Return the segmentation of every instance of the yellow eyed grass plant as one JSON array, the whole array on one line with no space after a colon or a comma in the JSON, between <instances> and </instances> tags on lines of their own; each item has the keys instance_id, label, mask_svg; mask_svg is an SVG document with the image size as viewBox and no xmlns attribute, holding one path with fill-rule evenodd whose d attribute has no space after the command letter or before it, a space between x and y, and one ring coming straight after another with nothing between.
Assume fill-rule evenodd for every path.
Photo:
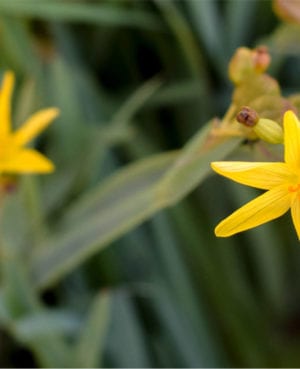
<instances>
[{"instance_id":1,"label":"yellow eyed grass plant","mask_svg":"<svg viewBox=\"0 0 300 369\"><path fill-rule=\"evenodd\" d=\"M218 173L239 183L261 189L268 190L267 192L244 206L225 219L216 227L215 232L218 237L226 237L234 234L260 225L276 218L284 214L289 209L291 209L292 218L299 240L300 238L300 201L299 192L300 186L299 182L300 178L300 124L296 116L292 111L287 111L284 116L284 162L223 162L215 162L211 163L212 169Z\"/></svg>"},{"instance_id":2,"label":"yellow eyed grass plant","mask_svg":"<svg viewBox=\"0 0 300 369\"><path fill-rule=\"evenodd\" d=\"M1 85L0 94L0 186L2 195L0 230L0 367L299 367L300 256L299 239L299 152L300 72L299 6L296 1L239 1L155 0L143 1L30 0L22 1L0 0ZM220 223L216 231L218 238L214 233L215 223L257 195L254 200ZM55 120L55 124L38 140L31 142ZM222 179L213 172L210 164L217 172L234 180ZM22 120L40 107L56 107L44 109ZM18 82L11 104L15 75ZM18 185L8 193L17 176ZM280 18L276 20L273 7Z\"/></svg>"},{"instance_id":3,"label":"yellow eyed grass plant","mask_svg":"<svg viewBox=\"0 0 300 369\"><path fill-rule=\"evenodd\" d=\"M58 115L59 111L55 108L51 108L39 111L27 119L24 123L17 131L13 132L11 118L11 100L14 84L14 73L8 70L4 75L0 92L0 174L43 173L49 173L54 170L54 166L52 162L34 149L24 147L44 130Z\"/></svg>"}]
</instances>

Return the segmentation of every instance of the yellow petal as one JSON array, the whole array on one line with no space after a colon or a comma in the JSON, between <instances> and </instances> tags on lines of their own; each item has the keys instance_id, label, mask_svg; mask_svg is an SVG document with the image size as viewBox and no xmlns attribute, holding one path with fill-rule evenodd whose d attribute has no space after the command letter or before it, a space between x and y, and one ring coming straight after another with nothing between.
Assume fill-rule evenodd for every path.
<instances>
[{"instance_id":1,"label":"yellow petal","mask_svg":"<svg viewBox=\"0 0 300 369\"><path fill-rule=\"evenodd\" d=\"M24 124L15 132L13 136L14 142L17 146L22 146L29 142L48 126L59 113L59 110L55 108L50 108L39 111L31 116L30 118L26 120Z\"/></svg>"},{"instance_id":2,"label":"yellow petal","mask_svg":"<svg viewBox=\"0 0 300 369\"><path fill-rule=\"evenodd\" d=\"M242 184L261 189L269 189L287 182L293 182L295 176L285 163L275 163L253 162L213 162L211 165L212 169L221 175Z\"/></svg>"},{"instance_id":3,"label":"yellow petal","mask_svg":"<svg viewBox=\"0 0 300 369\"><path fill-rule=\"evenodd\" d=\"M227 237L246 230L260 225L276 218L284 214L289 208L291 204L291 195L288 191L285 185L273 188L248 203L236 211L219 223L215 229L216 236L221 237Z\"/></svg>"},{"instance_id":4,"label":"yellow petal","mask_svg":"<svg viewBox=\"0 0 300 369\"><path fill-rule=\"evenodd\" d=\"M14 84L14 75L11 71L7 71L4 75L0 92L0 137L6 136L10 131L11 129L11 98L13 90Z\"/></svg>"},{"instance_id":5,"label":"yellow petal","mask_svg":"<svg viewBox=\"0 0 300 369\"><path fill-rule=\"evenodd\" d=\"M43 155L35 150L31 149L24 149L26 150L21 150L15 153L15 155L11 159L1 162L0 160L0 172L11 173L48 173L54 171L54 166L52 162Z\"/></svg>"},{"instance_id":6,"label":"yellow petal","mask_svg":"<svg viewBox=\"0 0 300 369\"><path fill-rule=\"evenodd\" d=\"M299 195L296 194L293 202L291 208L291 212L293 223L297 233L298 238L300 241L300 202Z\"/></svg>"},{"instance_id":7,"label":"yellow petal","mask_svg":"<svg viewBox=\"0 0 300 369\"><path fill-rule=\"evenodd\" d=\"M295 114L291 111L287 111L284 116L284 142L285 152L284 154L285 158L285 162L292 168L300 169L300 124Z\"/></svg>"}]
</instances>

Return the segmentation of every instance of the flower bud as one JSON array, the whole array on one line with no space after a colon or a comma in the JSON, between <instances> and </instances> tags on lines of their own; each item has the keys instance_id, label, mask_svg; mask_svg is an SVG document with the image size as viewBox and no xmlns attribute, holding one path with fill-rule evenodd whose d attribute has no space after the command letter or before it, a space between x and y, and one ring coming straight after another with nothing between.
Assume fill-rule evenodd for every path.
<instances>
[{"instance_id":1,"label":"flower bud","mask_svg":"<svg viewBox=\"0 0 300 369\"><path fill-rule=\"evenodd\" d=\"M250 108L251 107L244 106L237 115L236 118L238 122L248 127L254 127L257 123L259 119L259 117L256 111L255 110Z\"/></svg>"},{"instance_id":2,"label":"flower bud","mask_svg":"<svg viewBox=\"0 0 300 369\"><path fill-rule=\"evenodd\" d=\"M271 58L269 53L267 47L263 46L259 46L254 49L250 49L245 47L241 47L237 49L237 50L231 59L229 65L229 78L237 85L239 84L251 76L260 74L264 72L270 64Z\"/></svg>"},{"instance_id":3,"label":"flower bud","mask_svg":"<svg viewBox=\"0 0 300 369\"><path fill-rule=\"evenodd\" d=\"M229 78L236 84L238 84L244 80L249 74L253 69L252 63L251 50L245 47L241 47L237 49L237 50L230 61L229 66Z\"/></svg>"},{"instance_id":4,"label":"flower bud","mask_svg":"<svg viewBox=\"0 0 300 369\"><path fill-rule=\"evenodd\" d=\"M298 24L300 23L299 5L299 1L295 0L273 0L272 4L275 14L285 22L289 23Z\"/></svg>"},{"instance_id":5,"label":"flower bud","mask_svg":"<svg viewBox=\"0 0 300 369\"><path fill-rule=\"evenodd\" d=\"M262 45L263 46L258 46L257 48L253 50L252 54L254 65L256 72L261 73L263 73L268 67L271 61L271 58L267 47Z\"/></svg>"},{"instance_id":6,"label":"flower bud","mask_svg":"<svg viewBox=\"0 0 300 369\"><path fill-rule=\"evenodd\" d=\"M261 118L253 128L253 130L259 138L265 141L270 143L275 144L283 143L283 130L281 126L279 124L272 120L264 118Z\"/></svg>"}]
</instances>

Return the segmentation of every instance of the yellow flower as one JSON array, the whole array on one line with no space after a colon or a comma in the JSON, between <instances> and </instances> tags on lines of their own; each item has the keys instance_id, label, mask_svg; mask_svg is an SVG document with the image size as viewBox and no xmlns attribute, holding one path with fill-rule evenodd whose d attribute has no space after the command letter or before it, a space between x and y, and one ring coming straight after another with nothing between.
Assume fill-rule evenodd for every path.
<instances>
[{"instance_id":1,"label":"yellow flower","mask_svg":"<svg viewBox=\"0 0 300 369\"><path fill-rule=\"evenodd\" d=\"M24 146L38 135L43 130L44 130L59 113L58 109L52 108L41 110L29 117L17 131L12 132L11 121L11 99L14 83L14 74L8 70L4 75L0 92L0 174L7 173L11 174L20 173L47 173L54 170L54 166L52 162L39 152L33 149Z\"/></svg>"},{"instance_id":2,"label":"yellow flower","mask_svg":"<svg viewBox=\"0 0 300 369\"><path fill-rule=\"evenodd\" d=\"M236 211L219 223L215 229L216 236L221 237L226 237L260 225L272 220L284 214L291 208L292 219L299 239L300 239L300 123L295 115L292 111L287 111L284 116L284 162L215 162L211 163L212 168L218 173L239 183L261 189L268 190Z\"/></svg>"}]
</instances>

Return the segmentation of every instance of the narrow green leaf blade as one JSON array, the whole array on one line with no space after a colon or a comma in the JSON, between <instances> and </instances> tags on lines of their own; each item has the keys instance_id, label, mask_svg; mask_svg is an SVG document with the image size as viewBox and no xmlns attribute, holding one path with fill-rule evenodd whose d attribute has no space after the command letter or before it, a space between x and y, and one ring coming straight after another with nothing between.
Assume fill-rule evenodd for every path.
<instances>
[{"instance_id":1,"label":"narrow green leaf blade","mask_svg":"<svg viewBox=\"0 0 300 369\"><path fill-rule=\"evenodd\" d=\"M21 341L27 343L45 338L49 335L58 334L73 334L79 329L80 323L79 318L69 311L52 311L42 310L36 313L26 315L25 317L17 320L14 325L14 331Z\"/></svg>"},{"instance_id":2,"label":"narrow green leaf blade","mask_svg":"<svg viewBox=\"0 0 300 369\"><path fill-rule=\"evenodd\" d=\"M76 206L65 220L63 229L54 239L45 244L36 255L33 265L33 279L36 285L40 287L53 282L84 260L93 253L101 249L109 243L148 218L164 205L157 201L155 189L156 184L173 162L178 153L168 153L144 160L123 170L111 178L102 186L94 191Z\"/></svg>"},{"instance_id":3,"label":"narrow green leaf blade","mask_svg":"<svg viewBox=\"0 0 300 369\"><path fill-rule=\"evenodd\" d=\"M181 199L205 178L209 171L209 165L210 161L222 159L237 147L241 139L230 139L212 148L202 151L201 147L206 141L209 130L209 124L201 130L182 151L180 155L176 153L168 153L155 156L141 161L120 171L110 178L102 185L77 204L71 212L66 216L62 225L62 230L39 251L35 254L32 273L37 287L43 287L55 281L78 265L89 256L100 250L111 242L152 216L155 212L174 204Z\"/></svg>"},{"instance_id":4,"label":"narrow green leaf blade","mask_svg":"<svg viewBox=\"0 0 300 369\"><path fill-rule=\"evenodd\" d=\"M86 4L75 2L28 0L25 1L21 0L0 0L0 13L6 16L28 17L45 20L68 22L82 22L94 24L100 24L108 26L127 26L150 29L154 30L162 28L162 24L155 15L145 11L123 7L121 3L120 6L113 6L106 4Z\"/></svg>"},{"instance_id":5,"label":"narrow green leaf blade","mask_svg":"<svg viewBox=\"0 0 300 369\"><path fill-rule=\"evenodd\" d=\"M111 297L109 292L103 292L95 296L86 321L83 326L78 342L75 348L75 354L77 358L75 365L84 368L91 368L98 367L101 363L101 359L107 331L110 318Z\"/></svg>"},{"instance_id":6,"label":"narrow green leaf blade","mask_svg":"<svg viewBox=\"0 0 300 369\"><path fill-rule=\"evenodd\" d=\"M112 300L112 323L108 334L107 351L112 367L137 368L149 368L153 366L142 323L132 298L124 289L115 293Z\"/></svg>"},{"instance_id":7,"label":"narrow green leaf blade","mask_svg":"<svg viewBox=\"0 0 300 369\"><path fill-rule=\"evenodd\" d=\"M210 163L213 161L221 160L233 151L241 143L241 138L230 138L208 149L204 149L206 140L208 139L210 123L198 132L183 149L181 154L159 185L158 191L170 204L174 204L180 200L197 186L210 173Z\"/></svg>"}]
</instances>

